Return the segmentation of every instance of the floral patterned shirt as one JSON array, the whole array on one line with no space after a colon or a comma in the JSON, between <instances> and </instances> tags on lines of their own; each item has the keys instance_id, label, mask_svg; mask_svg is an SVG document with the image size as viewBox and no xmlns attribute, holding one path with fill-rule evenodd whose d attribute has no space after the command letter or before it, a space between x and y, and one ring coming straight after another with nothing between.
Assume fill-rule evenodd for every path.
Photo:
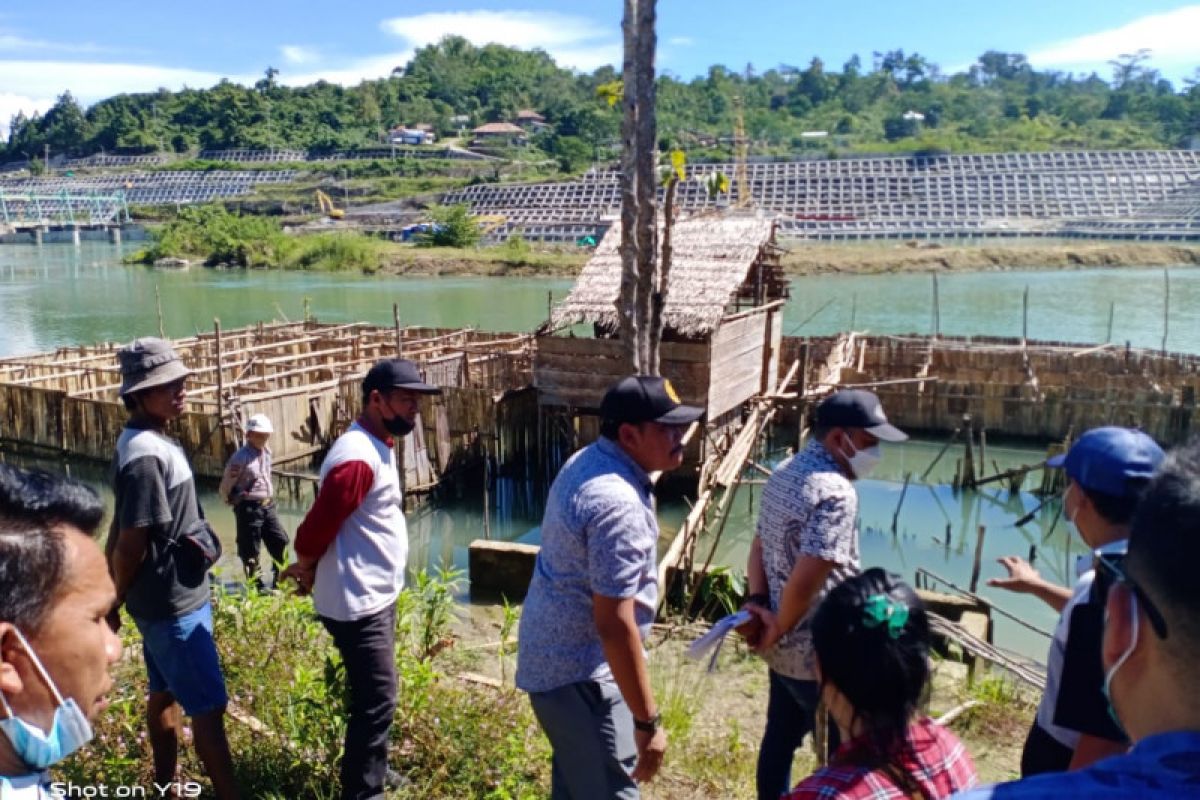
<instances>
[{"instance_id":1,"label":"floral patterned shirt","mask_svg":"<svg viewBox=\"0 0 1200 800\"><path fill-rule=\"evenodd\" d=\"M815 665L810 626L814 611L829 590L859 571L860 562L857 523L858 498L852 484L822 444L814 438L801 451L778 467L767 482L763 492L757 527L772 609L778 610L781 592L799 557L808 556L835 563L824 585L813 600L805 617L763 656L771 669L785 676L802 680L815 680Z\"/></svg>"}]
</instances>

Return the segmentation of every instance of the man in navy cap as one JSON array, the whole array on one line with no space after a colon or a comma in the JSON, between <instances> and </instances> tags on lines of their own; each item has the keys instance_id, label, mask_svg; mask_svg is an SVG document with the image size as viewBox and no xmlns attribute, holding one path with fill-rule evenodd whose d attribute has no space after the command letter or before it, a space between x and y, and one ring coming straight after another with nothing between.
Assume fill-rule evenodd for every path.
<instances>
[{"instance_id":1,"label":"man in navy cap","mask_svg":"<svg viewBox=\"0 0 1200 800\"><path fill-rule=\"evenodd\" d=\"M541 529L541 547L520 623L516 685L529 693L532 707L553 748L552 797L558 800L628 800L639 797L637 782L651 779L659 768L667 744L645 664L643 644L655 615L658 596L656 560L659 530L652 498L652 473L678 468L683 458L683 435L704 409L683 405L668 379L639 375L625 378L609 388L602 401L600 439L570 457L551 486Z\"/></svg>"},{"instance_id":2,"label":"man in navy cap","mask_svg":"<svg viewBox=\"0 0 1200 800\"><path fill-rule=\"evenodd\" d=\"M759 518L747 566L748 608L757 618L740 631L769 665L769 694L767 720L758 758L757 785L759 800L775 800L790 789L790 766L805 735L814 730L819 693L810 628L812 614L828 591L858 571L857 495L851 481L867 477L880 461L880 441L901 442L909 437L889 423L876 394L861 390L843 390L830 395L817 406L811 438L804 449L776 469L764 487ZM830 752L836 745L836 731L830 729Z\"/></svg>"},{"instance_id":3,"label":"man in navy cap","mask_svg":"<svg viewBox=\"0 0 1200 800\"><path fill-rule=\"evenodd\" d=\"M1074 590L1044 580L1030 564L1015 555L999 559L1009 575L988 581L989 585L1038 597L1061 613L1047 657L1047 685L1025 744L1021 764L1022 777L1077 768L1125 750L1129 742L1109 715L1101 690L1103 681L1099 653L1107 585L1095 585L1090 558L1085 571L1081 571ZM1083 434L1066 453L1047 460L1047 467L1064 469L1069 482L1062 498L1063 512L1090 551L1123 552L1141 492L1163 460L1164 453L1151 437L1138 430L1110 426L1092 429Z\"/></svg>"},{"instance_id":4,"label":"man in navy cap","mask_svg":"<svg viewBox=\"0 0 1200 800\"><path fill-rule=\"evenodd\" d=\"M383 797L385 785L402 783L402 778L387 767L388 734L396 704L397 681L394 652L397 598L403 585L408 543L393 437L404 437L414 429L421 395L440 394L440 388L424 383L413 361L387 358L374 364L362 382L363 409L358 419L337 439L321 465L318 496L295 535L296 561L279 576L296 580L303 592L311 592L316 612L342 655L350 691L349 714L341 768L341 797L350 800Z\"/></svg>"}]
</instances>

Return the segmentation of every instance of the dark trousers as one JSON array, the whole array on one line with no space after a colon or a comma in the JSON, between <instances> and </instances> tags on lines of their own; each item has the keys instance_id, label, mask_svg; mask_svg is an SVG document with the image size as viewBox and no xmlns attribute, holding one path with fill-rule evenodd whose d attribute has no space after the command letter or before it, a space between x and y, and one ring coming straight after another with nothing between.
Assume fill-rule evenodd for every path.
<instances>
[{"instance_id":1,"label":"dark trousers","mask_svg":"<svg viewBox=\"0 0 1200 800\"><path fill-rule=\"evenodd\" d=\"M1074 750L1061 743L1034 721L1028 734L1023 749L1021 760L1021 774L1023 778L1046 773L1063 772L1068 771Z\"/></svg>"},{"instance_id":2,"label":"dark trousers","mask_svg":"<svg viewBox=\"0 0 1200 800\"><path fill-rule=\"evenodd\" d=\"M756 776L758 800L776 800L791 790L791 767L796 751L801 745L805 736L815 729L817 708L819 701L819 684L815 681L806 681L788 677L769 670L769 695L766 726L760 747ZM828 751L832 754L839 745L840 739L836 725L830 719L827 732Z\"/></svg>"},{"instance_id":3,"label":"dark trousers","mask_svg":"<svg viewBox=\"0 0 1200 800\"><path fill-rule=\"evenodd\" d=\"M397 679L394 656L396 609L393 603L386 608L362 619L345 622L321 617L321 621L332 637L345 665L350 697L344 752L340 769L343 800L366 800L383 797L387 770L388 736L397 702Z\"/></svg>"},{"instance_id":4,"label":"dark trousers","mask_svg":"<svg viewBox=\"0 0 1200 800\"><path fill-rule=\"evenodd\" d=\"M277 570L273 564L287 562L288 535L279 522L273 502L265 505L257 501L244 501L235 506L235 515L237 526L237 536L236 540L238 556L242 560L248 580L262 585L259 569L260 546L264 543L272 560L272 586Z\"/></svg>"}]
</instances>

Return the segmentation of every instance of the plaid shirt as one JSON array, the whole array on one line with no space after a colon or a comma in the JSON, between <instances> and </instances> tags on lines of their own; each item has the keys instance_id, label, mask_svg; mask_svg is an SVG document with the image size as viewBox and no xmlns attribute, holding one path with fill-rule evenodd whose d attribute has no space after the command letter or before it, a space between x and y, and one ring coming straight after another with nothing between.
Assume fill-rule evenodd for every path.
<instances>
[{"instance_id":1,"label":"plaid shirt","mask_svg":"<svg viewBox=\"0 0 1200 800\"><path fill-rule=\"evenodd\" d=\"M978 779L973 762L960 741L948 730L927 718L909 725L909 740L911 750L897 769L914 778L924 794L910 794L898 786L883 768L872 769L854 764L856 752L863 746L862 739L842 744L829 765L819 770L796 786L785 800L911 800L922 797L926 800L939 800L959 791L974 787Z\"/></svg>"}]
</instances>

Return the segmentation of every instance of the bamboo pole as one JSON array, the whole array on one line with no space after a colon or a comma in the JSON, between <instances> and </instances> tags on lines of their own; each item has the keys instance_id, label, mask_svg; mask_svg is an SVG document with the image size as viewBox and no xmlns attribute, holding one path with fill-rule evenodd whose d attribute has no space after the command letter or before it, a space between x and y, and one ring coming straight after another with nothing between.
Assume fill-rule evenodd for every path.
<instances>
[{"instance_id":1,"label":"bamboo pole","mask_svg":"<svg viewBox=\"0 0 1200 800\"><path fill-rule=\"evenodd\" d=\"M395 334L396 356L400 357L403 350L402 343L402 329L400 323L400 317L397 303L393 303L393 319Z\"/></svg>"},{"instance_id":2,"label":"bamboo pole","mask_svg":"<svg viewBox=\"0 0 1200 800\"><path fill-rule=\"evenodd\" d=\"M1167 344L1169 329L1170 286L1169 269L1165 267L1163 272L1164 282L1163 322L1163 331L1161 349L1164 355L1167 350Z\"/></svg>"},{"instance_id":3,"label":"bamboo pole","mask_svg":"<svg viewBox=\"0 0 1200 800\"><path fill-rule=\"evenodd\" d=\"M221 327L219 318L214 318L214 342L216 366L218 422L217 426L220 433L220 439L222 450L225 446L224 428L225 422L225 404L222 362L222 350Z\"/></svg>"}]
</instances>

